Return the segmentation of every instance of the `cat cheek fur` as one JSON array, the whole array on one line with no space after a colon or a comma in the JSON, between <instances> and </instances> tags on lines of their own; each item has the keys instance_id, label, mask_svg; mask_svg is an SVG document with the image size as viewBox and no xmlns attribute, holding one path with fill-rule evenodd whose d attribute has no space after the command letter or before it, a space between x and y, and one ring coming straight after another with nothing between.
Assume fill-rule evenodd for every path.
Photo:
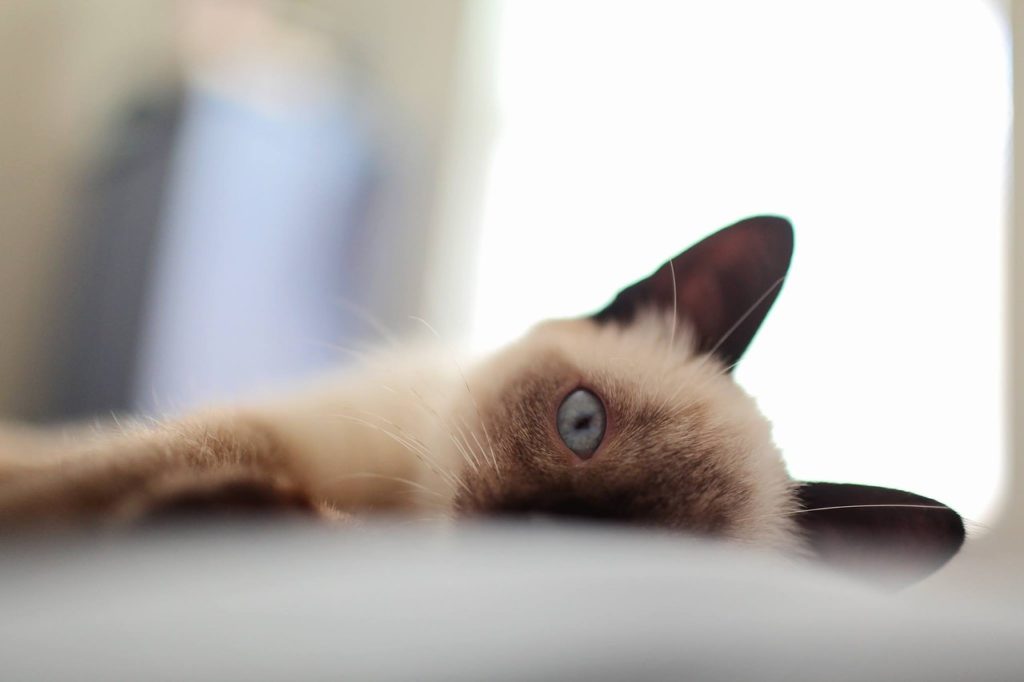
<instances>
[{"instance_id":1,"label":"cat cheek fur","mask_svg":"<svg viewBox=\"0 0 1024 682\"><path fill-rule=\"evenodd\" d=\"M479 416L494 445L494 462L464 470L467 489L456 498L455 507L462 514L538 513L626 521L786 549L799 548L800 541L790 516L795 509L794 486L771 439L769 426L752 401L734 382L717 359L693 353L693 333L684 325L672 332L672 317L647 310L626 326L600 325L585 319L547 322L470 374L471 391L486 408ZM616 426L609 429L598 453L586 462L565 457L549 420L566 387L581 381L600 396Z\"/></svg>"}]
</instances>

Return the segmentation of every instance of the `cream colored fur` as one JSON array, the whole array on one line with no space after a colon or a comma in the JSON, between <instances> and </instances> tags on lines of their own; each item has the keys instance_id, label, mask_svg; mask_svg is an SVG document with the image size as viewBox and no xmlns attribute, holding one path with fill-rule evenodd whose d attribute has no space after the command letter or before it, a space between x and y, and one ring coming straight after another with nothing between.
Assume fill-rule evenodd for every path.
<instances>
[{"instance_id":1,"label":"cream colored fur","mask_svg":"<svg viewBox=\"0 0 1024 682\"><path fill-rule=\"evenodd\" d=\"M470 507L483 486L489 496L532 484L528 467L511 465L534 458L571 476L609 466L639 434L654 443L661 459L646 460L644 453L630 453L625 467L671 470L676 460L696 456L683 450L664 455L680 442L697 443L717 474L694 482L706 502L727 502L729 521L724 537L741 542L790 549L800 545L790 517L795 508L791 481L772 442L768 422L715 358L693 355L689 331L666 316L649 314L624 327L598 324L586 319L544 322L504 350L464 367L447 352L428 348L394 350L366 356L357 366L290 394L214 410L173 423L120 425L82 437L37 436L25 432L0 443L0 519L125 517L143 515L150 498L162 504L180 494L238 476L301 494L345 512L387 512L426 517L453 516ZM527 441L526 432L551 420L559 400L557 393L522 393L533 411L506 422L501 417L519 386L533 382L570 387L578 382L593 387L607 405L610 423L630 421L634 432L609 431L607 446L590 462L573 461L556 437ZM672 417L646 426L635 422L645 410ZM659 493L663 498L688 494L686 480ZM619 486L631 473L620 466L614 475Z\"/></svg>"},{"instance_id":2,"label":"cream colored fur","mask_svg":"<svg viewBox=\"0 0 1024 682\"><path fill-rule=\"evenodd\" d=\"M673 429L701 428L714 443L713 450L733 475L751 482L753 494L736 502L736 525L729 537L739 541L788 549L798 545L790 515L795 509L791 481L771 437L770 426L751 399L713 357L692 355L689 331L679 326L673 336L671 319L652 314L627 327L599 326L585 319L545 322L498 354L464 367L445 351L426 349L368 356L361 367L330 378L289 397L247 409L272 428L294 460L296 469L315 494L346 510L374 509L417 510L428 515L448 514L466 467L500 467L501 452L493 453L494 430L505 428L502 424L485 425L480 414L501 397L503 386L531 370L537 358L554 353L568 360L574 372L587 381L613 383L633 393L636 402L653 402L679 413L696 404L706 416L698 426L683 420L659 436L668 440L679 436Z\"/></svg>"}]
</instances>

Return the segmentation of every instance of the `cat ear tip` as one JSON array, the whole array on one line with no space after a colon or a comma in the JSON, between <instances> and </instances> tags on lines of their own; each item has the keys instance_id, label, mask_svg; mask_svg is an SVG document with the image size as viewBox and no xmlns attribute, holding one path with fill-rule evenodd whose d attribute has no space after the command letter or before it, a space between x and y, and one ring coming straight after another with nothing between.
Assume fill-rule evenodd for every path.
<instances>
[{"instance_id":1,"label":"cat ear tip","mask_svg":"<svg viewBox=\"0 0 1024 682\"><path fill-rule=\"evenodd\" d=\"M768 213L762 214L754 214L737 221L736 225L745 224L759 224L764 227L785 228L792 229L792 222L790 218L780 214Z\"/></svg>"},{"instance_id":2,"label":"cat ear tip","mask_svg":"<svg viewBox=\"0 0 1024 682\"><path fill-rule=\"evenodd\" d=\"M760 230L775 232L778 236L792 241L794 233L792 221L787 217L775 214L764 214L751 217L741 222L749 222L757 225Z\"/></svg>"},{"instance_id":3,"label":"cat ear tip","mask_svg":"<svg viewBox=\"0 0 1024 682\"><path fill-rule=\"evenodd\" d=\"M779 251L779 258L784 258L784 254L791 255L794 247L795 233L792 223L788 217L774 214L763 214L748 217L724 229L723 232L736 228L740 228L749 235L771 245L773 251Z\"/></svg>"},{"instance_id":4,"label":"cat ear tip","mask_svg":"<svg viewBox=\"0 0 1024 682\"><path fill-rule=\"evenodd\" d=\"M947 506L946 507L945 519L948 525L948 529L951 537L958 542L957 549L959 549L966 539L967 533L967 528L963 518L957 511Z\"/></svg>"}]
</instances>

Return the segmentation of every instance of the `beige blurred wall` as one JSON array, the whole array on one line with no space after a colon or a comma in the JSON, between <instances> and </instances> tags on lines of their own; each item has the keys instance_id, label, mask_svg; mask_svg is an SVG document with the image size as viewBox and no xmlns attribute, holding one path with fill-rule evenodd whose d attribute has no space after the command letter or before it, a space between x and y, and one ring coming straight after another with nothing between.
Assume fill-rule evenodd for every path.
<instances>
[{"instance_id":1,"label":"beige blurred wall","mask_svg":"<svg viewBox=\"0 0 1024 682\"><path fill-rule=\"evenodd\" d=\"M1011 175L1008 196L1010 203L1006 262L1008 331L1006 364L1008 375L1005 383L1007 435L1006 487L1004 508L993 529L979 544L979 551L986 557L1013 558L1007 565L1007 578L1018 587L1024 580L1024 574L1017 569L1024 569L1024 204L1017 198L1024 197L1024 137L1018 134L1024 124L1024 80L1020 76L1024 71L1024 0L1007 0L995 4L1007 14L1011 26L1013 53L1013 99L1014 109L1011 159L1009 171ZM1024 604L1024 588L1016 591L1020 601Z\"/></svg>"},{"instance_id":2,"label":"beige blurred wall","mask_svg":"<svg viewBox=\"0 0 1024 682\"><path fill-rule=\"evenodd\" d=\"M941 571L918 588L924 591L953 589L965 594L993 598L1006 605L1024 607L1024 204L1016 198L1024 196L1024 136L1016 134L1024 125L1024 80L1019 75L1024 73L1024 0L1000 0L994 4L1007 15L1011 28L1013 51L1013 136L1010 167L1009 216L1006 263L1007 281L1007 323L1006 364L1008 375L1005 383L1007 438L1004 505L993 525L973 541L969 541L960 555Z\"/></svg>"},{"instance_id":3,"label":"beige blurred wall","mask_svg":"<svg viewBox=\"0 0 1024 682\"><path fill-rule=\"evenodd\" d=\"M449 207L450 185L455 177L453 171L464 155L460 144L466 137L463 71L475 53L465 47L473 27L467 25L467 18L483 0L341 0L321 0L316 6L324 7L342 43L367 69L393 113L384 124L399 133L387 150L394 168L402 168L402 176L394 179L400 190L398 194L384 194L375 204L373 221L384 235L401 234L401 239L377 244L375 259L365 263L370 288L378 294L371 299L374 315L395 334L422 329L409 317L413 315L428 318L447 338L454 330L431 311L431 301L440 293L429 282L437 278L430 268L439 250L442 255L458 248L448 240L466 238L465 230L452 232ZM388 229L392 223L413 229Z\"/></svg>"},{"instance_id":4,"label":"beige blurred wall","mask_svg":"<svg viewBox=\"0 0 1024 682\"><path fill-rule=\"evenodd\" d=\"M95 140L97 128L130 86L167 69L170 53L167 3L156 0L4 0L0 8L0 242L0 414L26 413L46 394L46 335L59 312L53 288L69 224L70 190L74 186L78 163Z\"/></svg>"},{"instance_id":5,"label":"beige blurred wall","mask_svg":"<svg viewBox=\"0 0 1024 682\"><path fill-rule=\"evenodd\" d=\"M176 77L174 50L174 2L167 0L4 0L0 5L0 292L0 416L29 414L47 397L47 333L63 313L55 283L72 221L72 201L83 160L94 152L111 117L139 88ZM388 267L405 275L405 289L416 293L380 302L386 318L403 319L422 306L421 288L407 283L423 279L425 253L440 217L440 198L453 130L454 94L465 0L322 0L295 4L312 10L325 29L363 62L386 101L390 103L417 148L397 144L398 161L410 161L405 194L399 205L379 206L380 220L422 226L392 257Z\"/></svg>"},{"instance_id":6,"label":"beige blurred wall","mask_svg":"<svg viewBox=\"0 0 1024 682\"><path fill-rule=\"evenodd\" d=\"M1024 136L1017 133L1024 129L1024 25L1024 0L1014 0L1012 4L1014 116L1011 210L1012 220L1008 269L1009 277L1008 307L1010 318L1010 330L1008 367L1010 372L1008 384L1008 420L1010 452L1008 463L1009 494L1004 527L1007 541L1015 545L1024 553L1024 203L1020 199L1024 194Z\"/></svg>"}]
</instances>

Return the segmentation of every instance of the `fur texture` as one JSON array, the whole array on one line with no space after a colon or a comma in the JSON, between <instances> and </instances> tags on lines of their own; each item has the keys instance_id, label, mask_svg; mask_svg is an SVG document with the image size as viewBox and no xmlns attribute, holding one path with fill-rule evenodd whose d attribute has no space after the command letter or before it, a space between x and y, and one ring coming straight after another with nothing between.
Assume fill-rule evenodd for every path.
<instances>
[{"instance_id":1,"label":"fur texture","mask_svg":"<svg viewBox=\"0 0 1024 682\"><path fill-rule=\"evenodd\" d=\"M649 277L623 290L606 309L585 318L544 322L505 349L465 368L444 351L402 348L366 356L359 367L289 395L213 411L171 424L138 424L64 436L12 430L0 438L0 525L63 524L120 524L185 516L266 511L330 518L363 513L389 513L427 517L556 516L645 525L794 552L816 553L841 562L845 546L856 548L859 560L878 547L912 546L925 560L917 573L933 571L959 548L964 530L957 514L933 501L897 491L796 482L789 477L765 419L730 374L770 308L789 265L793 235L786 220L760 216L727 227L667 262ZM595 452L577 457L559 434L556 416L564 399L579 388L598 399L607 423ZM805 517L841 494L844 508L856 508L858 496L911 503L875 509L868 524L854 513L819 515L808 525Z\"/></svg>"}]
</instances>

